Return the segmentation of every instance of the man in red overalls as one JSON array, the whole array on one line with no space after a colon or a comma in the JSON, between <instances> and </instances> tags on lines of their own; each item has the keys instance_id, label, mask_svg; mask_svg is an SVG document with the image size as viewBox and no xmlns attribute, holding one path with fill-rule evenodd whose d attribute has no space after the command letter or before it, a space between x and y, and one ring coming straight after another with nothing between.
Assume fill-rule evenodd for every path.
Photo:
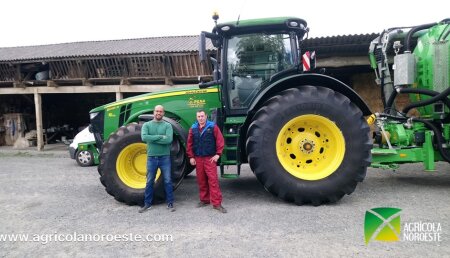
<instances>
[{"instance_id":1,"label":"man in red overalls","mask_svg":"<svg viewBox=\"0 0 450 258\"><path fill-rule=\"evenodd\" d=\"M224 139L220 130L216 124L211 121L208 121L205 111L199 110L196 115L197 122L193 124L189 131L187 146L187 152L191 165L196 166L196 172L199 189L200 201L197 207L204 207L211 203L214 209L218 210L219 212L226 213L226 209L221 205L222 201L222 195L220 190L217 172L217 162L224 148Z\"/></svg>"}]
</instances>

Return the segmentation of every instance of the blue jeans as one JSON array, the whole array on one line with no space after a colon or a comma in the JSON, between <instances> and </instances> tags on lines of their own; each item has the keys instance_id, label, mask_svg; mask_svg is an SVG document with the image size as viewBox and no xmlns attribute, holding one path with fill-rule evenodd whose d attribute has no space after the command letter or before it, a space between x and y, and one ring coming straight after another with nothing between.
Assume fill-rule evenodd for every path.
<instances>
[{"instance_id":1,"label":"blue jeans","mask_svg":"<svg viewBox=\"0 0 450 258\"><path fill-rule=\"evenodd\" d=\"M171 161L170 156L157 156L153 157L149 156L147 160L147 179L144 198L145 205L151 205L153 200L153 187L158 167L159 168L163 177L165 193L166 193L166 200L168 204L173 203L174 199L172 182L171 177Z\"/></svg>"}]
</instances>

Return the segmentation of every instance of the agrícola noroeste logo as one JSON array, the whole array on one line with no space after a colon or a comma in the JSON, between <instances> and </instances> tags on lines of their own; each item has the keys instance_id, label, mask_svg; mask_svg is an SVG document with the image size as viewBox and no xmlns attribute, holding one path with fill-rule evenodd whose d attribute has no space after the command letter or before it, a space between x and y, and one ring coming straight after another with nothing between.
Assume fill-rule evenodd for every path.
<instances>
[{"instance_id":1,"label":"agr\u00edcola noroeste logo","mask_svg":"<svg viewBox=\"0 0 450 258\"><path fill-rule=\"evenodd\" d=\"M400 214L401 209L384 207L385 208L374 208L370 210L366 211L365 217L364 228L364 232L366 246L370 241L376 240L379 241L398 241L400 236L401 227L401 223Z\"/></svg>"},{"instance_id":2,"label":"agr\u00edcola noroeste logo","mask_svg":"<svg viewBox=\"0 0 450 258\"><path fill-rule=\"evenodd\" d=\"M365 245L372 241L378 241L393 242L401 240L415 242L438 242L442 241L441 236L442 228L440 223L432 222L424 222L420 221L416 222L404 222L403 227L403 234L401 234L401 220L400 216L401 208L381 207L367 210L365 214L364 231Z\"/></svg>"}]
</instances>

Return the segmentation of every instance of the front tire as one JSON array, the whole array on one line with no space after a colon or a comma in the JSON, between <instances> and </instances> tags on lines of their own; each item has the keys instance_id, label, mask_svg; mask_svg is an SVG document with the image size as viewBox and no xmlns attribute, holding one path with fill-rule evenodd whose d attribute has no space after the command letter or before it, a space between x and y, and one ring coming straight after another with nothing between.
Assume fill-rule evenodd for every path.
<instances>
[{"instance_id":1,"label":"front tire","mask_svg":"<svg viewBox=\"0 0 450 258\"><path fill-rule=\"evenodd\" d=\"M88 150L78 150L75 155L76 162L77 162L79 166L84 167L92 166L94 163L94 157L92 152Z\"/></svg>"},{"instance_id":2,"label":"front tire","mask_svg":"<svg viewBox=\"0 0 450 258\"><path fill-rule=\"evenodd\" d=\"M100 158L99 170L101 183L105 186L106 191L119 201L131 205L142 205L144 201L144 194L146 182L146 167L147 157L146 144L141 141L141 124L133 123L128 125L120 127L117 131L110 136L103 146ZM172 143L171 150L172 171L171 172L173 185L175 190L181 182L188 167L185 152L178 138L174 134L174 139ZM162 175L158 169L154 185L154 202L160 202L165 199L165 195Z\"/></svg>"},{"instance_id":3,"label":"front tire","mask_svg":"<svg viewBox=\"0 0 450 258\"><path fill-rule=\"evenodd\" d=\"M255 115L249 127L246 146L250 166L258 179L268 191L286 201L298 204L311 203L316 206L325 203L336 202L346 194L352 194L358 182L363 180L371 160L371 142L369 136L369 128L359 108L355 105L345 96L328 88L308 86L286 90L266 101L261 108Z\"/></svg>"}]
</instances>

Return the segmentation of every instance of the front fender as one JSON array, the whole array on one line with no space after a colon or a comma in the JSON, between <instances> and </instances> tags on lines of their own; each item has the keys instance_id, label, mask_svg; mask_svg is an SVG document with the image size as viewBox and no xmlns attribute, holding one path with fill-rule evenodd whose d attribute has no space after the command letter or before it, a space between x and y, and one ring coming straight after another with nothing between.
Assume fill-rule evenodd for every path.
<instances>
[{"instance_id":1,"label":"front fender","mask_svg":"<svg viewBox=\"0 0 450 258\"><path fill-rule=\"evenodd\" d=\"M171 118L163 116L163 120L171 124L177 134L180 136L183 143L187 143L188 132L175 120ZM153 114L143 114L139 116L139 122L146 122L154 119L154 118Z\"/></svg>"}]
</instances>

